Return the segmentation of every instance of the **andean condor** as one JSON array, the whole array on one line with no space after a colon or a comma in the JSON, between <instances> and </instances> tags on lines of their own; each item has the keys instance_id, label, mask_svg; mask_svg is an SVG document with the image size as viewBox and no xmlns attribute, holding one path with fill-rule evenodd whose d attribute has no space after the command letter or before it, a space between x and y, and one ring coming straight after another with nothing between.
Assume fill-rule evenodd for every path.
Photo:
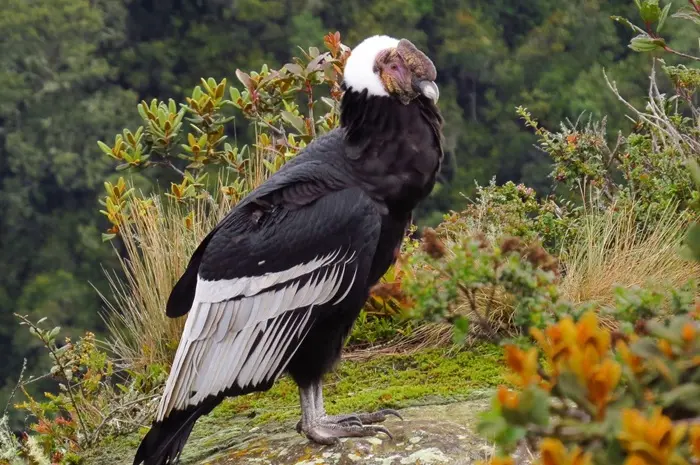
<instances>
[{"instance_id":1,"label":"andean condor","mask_svg":"<svg viewBox=\"0 0 700 465\"><path fill-rule=\"evenodd\" d=\"M302 416L296 428L316 443L333 444L343 437L367 436L389 431L376 424L395 411L330 416L325 414L321 379L340 358L342 346L372 287L389 268L412 218L412 209L432 191L442 159L442 118L437 106L436 70L431 60L408 40L375 35L361 42L349 56L344 73L340 127L314 140L304 150L240 202L202 241L168 299L166 314L170 317L188 316L155 421L137 451L134 464L159 465L176 463L197 418L208 413L226 397L267 390L285 372L299 385Z\"/></svg>"}]
</instances>

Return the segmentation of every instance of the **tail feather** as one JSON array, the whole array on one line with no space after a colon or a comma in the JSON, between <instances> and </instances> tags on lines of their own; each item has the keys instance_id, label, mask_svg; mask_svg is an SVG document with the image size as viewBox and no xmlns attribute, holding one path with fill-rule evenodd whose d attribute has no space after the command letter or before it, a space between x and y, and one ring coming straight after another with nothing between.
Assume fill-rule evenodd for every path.
<instances>
[{"instance_id":1,"label":"tail feather","mask_svg":"<svg viewBox=\"0 0 700 465\"><path fill-rule=\"evenodd\" d=\"M198 418L207 412L203 410L201 405L181 411L174 411L162 421L153 423L152 427L143 439L136 453L133 465L167 465L176 464Z\"/></svg>"},{"instance_id":2,"label":"tail feather","mask_svg":"<svg viewBox=\"0 0 700 465\"><path fill-rule=\"evenodd\" d=\"M257 391L268 391L275 381L271 381L257 386L244 389L237 387L232 387L216 395L209 396L202 400L198 405L190 406L182 410L171 410L162 421L155 421L149 431L143 439L136 453L133 465L173 465L178 463L179 458L197 420L202 416L209 414L224 398L237 396Z\"/></svg>"}]
</instances>

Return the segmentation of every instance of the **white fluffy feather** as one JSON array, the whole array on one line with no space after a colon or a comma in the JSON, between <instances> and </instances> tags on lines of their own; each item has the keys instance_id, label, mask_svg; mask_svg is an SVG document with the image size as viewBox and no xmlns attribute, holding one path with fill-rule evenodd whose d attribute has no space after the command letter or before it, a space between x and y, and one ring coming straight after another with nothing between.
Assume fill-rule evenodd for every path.
<instances>
[{"instance_id":1,"label":"white fluffy feather","mask_svg":"<svg viewBox=\"0 0 700 465\"><path fill-rule=\"evenodd\" d=\"M378 54L384 50L397 47L400 40L384 35L377 35L366 39L355 47L347 61L344 72L344 79L345 83L348 87L360 92L367 89L369 95L378 96L389 96L379 76L374 70L375 61Z\"/></svg>"}]
</instances>

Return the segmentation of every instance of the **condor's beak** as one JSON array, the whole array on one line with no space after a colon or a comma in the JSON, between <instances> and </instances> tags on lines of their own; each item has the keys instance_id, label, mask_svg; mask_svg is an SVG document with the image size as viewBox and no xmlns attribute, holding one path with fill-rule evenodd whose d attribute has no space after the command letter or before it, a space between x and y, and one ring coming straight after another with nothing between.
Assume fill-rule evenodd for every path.
<instances>
[{"instance_id":1,"label":"condor's beak","mask_svg":"<svg viewBox=\"0 0 700 465\"><path fill-rule=\"evenodd\" d=\"M434 81L424 80L419 83L419 87L422 94L433 101L433 103L437 103L439 96L439 91L438 87Z\"/></svg>"}]
</instances>

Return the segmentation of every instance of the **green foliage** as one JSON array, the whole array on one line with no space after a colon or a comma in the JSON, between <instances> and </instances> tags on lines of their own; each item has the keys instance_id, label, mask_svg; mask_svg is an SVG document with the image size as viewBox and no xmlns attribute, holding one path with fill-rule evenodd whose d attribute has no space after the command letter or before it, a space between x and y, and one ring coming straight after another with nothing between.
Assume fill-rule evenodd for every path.
<instances>
[{"instance_id":1,"label":"green foliage","mask_svg":"<svg viewBox=\"0 0 700 465\"><path fill-rule=\"evenodd\" d=\"M306 143L313 127L316 135L334 126L333 91L314 88L313 125L309 124L309 96L302 93L288 113L267 112L286 120L270 124L285 127L286 143L273 129L247 125L248 97L254 95L237 83L241 101L226 88L222 99L241 104L222 108L220 118L232 118L219 139L215 122L202 132L192 129L188 120L197 116L187 109L178 129L170 120L172 140L166 140L165 120L180 114L189 99L212 98L200 76L212 76L217 84L236 81L236 69L258 70L255 80L272 68L280 71L301 44L305 51L328 30L340 30L350 46L374 32L410 38L433 58L438 68L442 107L447 119L447 145L452 183L440 187L418 213L420 222L437 223L443 212L462 203L461 193L474 193L474 179L484 184L496 174L499 182L509 179L535 187L538 193L547 193L545 157L529 148L536 139L519 123L511 108L523 103L548 126L585 109L610 116L611 128L624 123L622 108L611 94L601 91L603 66L633 94L647 84L636 77L641 57L625 50L618 38L628 32L614 27L607 16L627 2L592 1L582 4L539 0L525 4L510 0L478 6L471 0L452 2L397 1L285 2L278 1L196 2L94 1L0 0L0 10L14 12L0 18L0 127L0 228L3 232L0 266L3 270L0 299L1 384L12 385L25 354L39 373L35 353L24 349L24 338L16 339L11 311L30 314L33 309L19 306L20 301L33 305L32 289L44 282L65 284L42 286L48 303L56 293L56 321L72 334L103 329L97 314L100 303L89 282L105 293L108 286L100 269L116 267L111 248L99 242L100 231L115 227L114 218L103 218L92 208L105 180L117 186L119 176L110 176L112 162L131 167L121 172L127 184L147 194L163 190L192 202L192 192L215 192L220 186L214 172L230 163L225 195L234 200L248 189L238 175L259 145L280 153L251 171L261 173L260 179L244 181L253 185ZM682 23L670 13L664 30L685 41ZM116 147L116 134L120 133L124 144L111 159L98 153ZM133 112L137 101L154 113L155 119ZM108 216L135 212L102 207ZM295 76L289 87L303 85L303 75ZM209 163L210 146L222 164ZM186 184L182 173L190 166L193 176ZM208 137L198 152L193 151L205 132ZM121 131L142 125L143 133ZM193 96L191 89L199 84L201 95ZM267 90L268 78L255 92ZM156 111L163 103L165 119ZM170 99L180 103L171 112ZM105 141L105 146L95 147L95 140Z\"/></svg>"},{"instance_id":2,"label":"green foliage","mask_svg":"<svg viewBox=\"0 0 700 465\"><path fill-rule=\"evenodd\" d=\"M65 327L73 336L88 329L99 330L101 325L97 312L99 300L88 282L101 274L100 263L109 266L111 259L110 251L100 247L98 217L94 213L94 193L110 170L108 161L94 156L94 141L116 131L129 122L128 109L136 99L136 94L114 83L115 69L103 53L103 49L123 40L125 32L117 23L126 11L123 4L106 6L105 2L84 0L32 1L1 0L0 10L11 13L0 18L0 121L0 203L1 214L0 268L4 271L0 291L0 346L1 384L14 385L25 355L28 359L31 373L38 374L42 370L37 351L17 329L12 312L35 315L51 315L52 321ZM38 391L49 388L45 382L37 382L31 388Z\"/></svg>"},{"instance_id":3,"label":"green foliage","mask_svg":"<svg viewBox=\"0 0 700 465\"><path fill-rule=\"evenodd\" d=\"M530 282L546 296L539 302L549 319L532 318L522 326L532 338L505 341L506 362L512 372L508 379L511 387L500 386L491 410L484 414L480 428L483 435L496 442L499 454L488 462L502 465L515 463L511 456L520 445L540 452L537 462L551 465L604 463L609 464L695 463L700 457L700 428L697 424L700 407L696 400L700 387L698 367L700 318L697 306L698 287L693 279L677 289L617 288L613 306L602 307L593 302L574 303L561 298L564 286L538 279L536 270L524 268L525 283ZM554 160L552 177L570 197L579 188L581 206L566 211L568 228L585 224L588 215L604 214L624 218L624 210L633 209L641 220L633 230L664 228L669 210L683 218L697 220L700 179L695 150L697 139L696 123L683 115L684 110L696 113L691 96L694 92L692 73L682 66L663 67L677 89L677 97L668 100L659 91L655 76L652 72L649 100L643 112L628 104L640 120L630 135L619 138L614 150L607 146L604 124L564 125L556 134L543 129L523 107L517 110L528 126L535 129L541 148ZM442 281L437 289L485 289L499 285L507 295L522 299L512 287L508 274L487 274L482 280L480 272L493 255L486 243L473 241L468 253L434 254L445 263L439 265L417 256ZM658 48L679 55L657 35L669 16L670 5L661 8L656 0L635 1L645 26L645 31L624 20L641 34L630 43L635 51L650 51ZM568 233L561 255L565 272L575 272L565 261L577 258L566 252L576 241L595 240L581 232ZM697 260L700 247L700 235L694 223L686 236L685 256ZM445 308L458 298L457 292L443 296L432 290L437 302L419 309L430 314L431 307ZM518 213L522 200L510 200L509 215L539 234L538 223L526 223ZM445 247L429 234L423 247L427 254ZM522 259L529 255L521 249L515 251ZM421 296L420 289L413 288L409 295ZM493 297L487 300L486 309L492 305ZM463 329L456 323L456 333ZM692 0L691 7L700 10Z\"/></svg>"},{"instance_id":4,"label":"green foliage","mask_svg":"<svg viewBox=\"0 0 700 465\"><path fill-rule=\"evenodd\" d=\"M112 146L99 140L98 145L105 155L120 162L116 170L139 169L163 166L173 170L178 177L165 195L180 203L186 203L200 199L210 199L215 202L207 176L213 172L220 181L216 186L226 199L235 202L277 170L315 137L339 125L340 76L349 51L340 41L340 33L325 36L324 42L328 51L323 53L313 46L279 70L270 70L266 64L257 72L235 71L242 88L227 87L227 80L201 79L185 102L178 105L171 99L166 103L153 99L149 104L143 101L137 107L143 123L133 133L127 129L116 135ZM117 236L124 223L134 219L138 211L148 207L152 201L146 197L134 195L134 188L127 188L121 176L116 184L104 183L107 195L101 202L106 208L102 212L113 226L102 237L107 241ZM256 133L254 148L229 144L227 133L228 125L236 119L225 111L236 108L250 123ZM180 159L188 163L181 171L176 165ZM297 104L300 94L305 98L304 108ZM321 103L325 106L325 113L317 113ZM330 97L325 97L320 90L325 90Z\"/></svg>"},{"instance_id":5,"label":"green foliage","mask_svg":"<svg viewBox=\"0 0 700 465\"><path fill-rule=\"evenodd\" d=\"M45 317L34 323L25 316L18 316L22 325L27 326L30 334L36 338L49 355L51 366L47 375L58 383L58 393L46 392L39 400L28 393L26 387L37 380L30 378L26 381L21 380L19 386L27 399L14 406L28 413L34 422L30 427L35 434L31 437L25 436L22 442L14 441L14 446L19 456L37 461L37 456L51 457L51 463L64 464L79 463L82 451L98 442L106 436L135 430L153 409L152 394L154 387L161 386L168 373L161 367L152 366L140 373L130 372L128 382L123 385L115 372L113 363L106 353L98 348L93 333L88 332L73 343L68 337L62 344L58 339L61 328L44 329ZM4 449L8 444L7 438L0 438Z\"/></svg>"},{"instance_id":6,"label":"green foliage","mask_svg":"<svg viewBox=\"0 0 700 465\"><path fill-rule=\"evenodd\" d=\"M411 257L411 264L416 270L411 279L404 280L404 289L413 301L416 316L433 321L446 320L455 323L455 337L459 343L466 337L471 320L479 324L479 335L492 340L498 339L499 321L489 321L496 306L514 305L513 322L520 327L539 327L553 320L559 310L558 306L559 294L555 283L558 271L558 262L537 244L526 244L516 237L505 238L499 245L494 245L483 237L464 237L447 249L434 231L428 230L424 234L423 250ZM458 312L455 307L466 302L470 312Z\"/></svg>"},{"instance_id":7,"label":"green foliage","mask_svg":"<svg viewBox=\"0 0 700 465\"><path fill-rule=\"evenodd\" d=\"M326 38L330 56L308 47L327 30L341 30L349 45L375 32L407 37L427 51L438 67L452 180L421 206L418 217L422 223L438 223L443 212L462 204L462 194L477 194L477 203L450 217L441 231L447 244L461 232L482 226L492 244L503 234L514 235L529 243L537 237L553 253L575 240L580 218L594 206L600 212L616 202L641 208L640 217L657 215L677 202L683 208L696 200L681 160L698 149L692 114L697 82L695 68L674 62L675 52L662 67L678 95L654 100L664 115L635 113L635 127L616 150L606 145L612 128L628 132L619 93L636 95L635 105L643 100L640 90L647 87L646 75L638 72L645 59L619 43L628 32L608 21L611 12L631 14L636 7L629 2L502 1L480 6L466 0L454 2L289 2L249 0L236 2L47 1L0 0L0 10L14 12L0 19L0 178L1 240L0 335L2 382L12 385L26 355L33 375L47 369L39 360L41 344L15 328L12 311L37 319L45 315L72 335L103 328L97 316L100 302L90 283L106 294L101 266L115 268L114 255L98 238L112 239L153 206L151 194L160 190L182 207L182 224L193 233L205 214L210 216L223 197L234 203L318 135L337 125L338 75L345 52L336 36ZM397 316L406 304L399 285L413 270L404 268L376 289L367 312L353 334L353 344L386 341L392 329L409 332L414 329ZM649 0L639 5L656 35L634 39L638 47L695 43L687 31L699 20L695 3L676 12ZM568 124L557 133L523 127L512 110L519 104L530 109L543 126L554 127L561 120L588 110L594 122L608 114L607 123ZM555 162L554 190L562 195L544 199L523 185L533 186L540 196L553 192L547 178L550 160ZM601 92L605 85L603 69L621 83L617 93ZM32 396L53 386L43 379L26 387ZM475 189L474 180L484 184L493 177L514 183ZM653 124L658 116L676 130L667 134ZM305 46L298 60L283 66L299 45ZM94 211L95 198L101 194L103 218ZM211 208L202 213L193 206L208 201ZM545 152L530 149L538 139ZM112 163L122 171L113 177Z\"/></svg>"}]
</instances>

